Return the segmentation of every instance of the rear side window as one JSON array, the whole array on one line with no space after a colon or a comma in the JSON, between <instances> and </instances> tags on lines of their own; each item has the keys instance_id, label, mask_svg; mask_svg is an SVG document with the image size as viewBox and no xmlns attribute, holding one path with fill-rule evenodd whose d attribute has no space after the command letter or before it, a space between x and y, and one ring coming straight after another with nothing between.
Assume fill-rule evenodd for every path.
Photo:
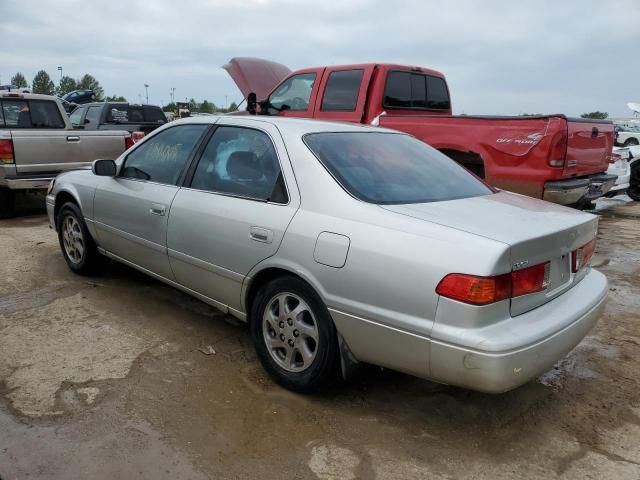
<instances>
[{"instance_id":1,"label":"rear side window","mask_svg":"<svg viewBox=\"0 0 640 480\"><path fill-rule=\"evenodd\" d=\"M166 118L163 113L159 108L151 108L145 107L143 111L144 113L144 118L145 122L149 122L158 124L162 124L166 123Z\"/></svg>"},{"instance_id":2,"label":"rear side window","mask_svg":"<svg viewBox=\"0 0 640 480\"><path fill-rule=\"evenodd\" d=\"M172 185L176 184L192 152L208 125L183 125L170 128L159 133L146 141L127 156L119 177L143 180Z\"/></svg>"},{"instance_id":3,"label":"rear side window","mask_svg":"<svg viewBox=\"0 0 640 480\"><path fill-rule=\"evenodd\" d=\"M56 103L51 101L29 100L2 100L2 109L4 120L4 126L11 128L32 128L61 129L65 128L65 124Z\"/></svg>"},{"instance_id":4,"label":"rear side window","mask_svg":"<svg viewBox=\"0 0 640 480\"><path fill-rule=\"evenodd\" d=\"M117 105L109 107L106 119L107 122L118 123L141 123L145 122L144 114L141 107L134 107L127 105Z\"/></svg>"},{"instance_id":5,"label":"rear side window","mask_svg":"<svg viewBox=\"0 0 640 480\"><path fill-rule=\"evenodd\" d=\"M311 150L339 184L353 196L363 201L376 204L398 204L421 203L450 200L492 194L492 190L457 163L428 145L408 135L371 132L340 132L336 133L315 133L304 136L304 141Z\"/></svg>"},{"instance_id":6,"label":"rear side window","mask_svg":"<svg viewBox=\"0 0 640 480\"><path fill-rule=\"evenodd\" d=\"M327 81L321 107L321 111L345 111L352 112L356 110L359 89L362 81L363 73L361 68L356 70L340 71L335 71L330 74Z\"/></svg>"},{"instance_id":7,"label":"rear side window","mask_svg":"<svg viewBox=\"0 0 640 480\"><path fill-rule=\"evenodd\" d=\"M383 104L384 108L411 109L440 110L448 110L450 107L450 100L445 81L441 78L420 73L392 71L388 73Z\"/></svg>"},{"instance_id":8,"label":"rear side window","mask_svg":"<svg viewBox=\"0 0 640 480\"><path fill-rule=\"evenodd\" d=\"M191 185L191 188L278 203L288 203L286 191L276 151L268 135L263 132L254 129L225 126L218 128L206 147L195 171Z\"/></svg>"}]
</instances>

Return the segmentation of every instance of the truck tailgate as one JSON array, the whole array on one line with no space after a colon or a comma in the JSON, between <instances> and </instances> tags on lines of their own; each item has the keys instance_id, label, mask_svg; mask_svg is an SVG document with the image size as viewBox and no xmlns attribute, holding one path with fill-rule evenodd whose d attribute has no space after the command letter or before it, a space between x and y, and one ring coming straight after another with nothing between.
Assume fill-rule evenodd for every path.
<instances>
[{"instance_id":1,"label":"truck tailgate","mask_svg":"<svg viewBox=\"0 0 640 480\"><path fill-rule=\"evenodd\" d=\"M568 118L568 141L566 159L564 169L565 176L582 176L606 172L614 144L614 127L611 122L601 121L592 121L585 119Z\"/></svg>"},{"instance_id":2,"label":"truck tailgate","mask_svg":"<svg viewBox=\"0 0 640 480\"><path fill-rule=\"evenodd\" d=\"M48 130L28 129L21 130L17 129L11 131L16 161L16 169L18 174L28 174L57 173L64 170L80 167L96 159L116 159L125 149L125 138L130 133L121 131Z\"/></svg>"}]
</instances>

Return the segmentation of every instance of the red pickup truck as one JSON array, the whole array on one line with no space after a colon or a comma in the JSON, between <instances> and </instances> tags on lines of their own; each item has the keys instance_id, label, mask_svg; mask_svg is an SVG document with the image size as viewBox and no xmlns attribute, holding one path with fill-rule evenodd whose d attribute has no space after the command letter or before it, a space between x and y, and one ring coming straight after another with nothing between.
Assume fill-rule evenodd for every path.
<instances>
[{"instance_id":1,"label":"red pickup truck","mask_svg":"<svg viewBox=\"0 0 640 480\"><path fill-rule=\"evenodd\" d=\"M613 186L616 177L605 173L610 161L615 137L612 122L568 118L563 115L521 116L517 117L453 115L449 91L444 74L427 68L388 64L363 64L308 68L292 72L283 65L255 58L233 58L225 67L247 100L247 110L252 113L344 121L376 125L409 133L441 151L496 187L566 205L584 205L606 193Z\"/></svg>"}]
</instances>

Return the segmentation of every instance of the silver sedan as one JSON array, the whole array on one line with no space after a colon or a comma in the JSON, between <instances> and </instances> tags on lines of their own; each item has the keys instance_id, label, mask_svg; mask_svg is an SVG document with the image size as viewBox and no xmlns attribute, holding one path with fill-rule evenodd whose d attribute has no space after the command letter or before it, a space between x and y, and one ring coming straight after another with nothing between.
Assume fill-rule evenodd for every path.
<instances>
[{"instance_id":1,"label":"silver sedan","mask_svg":"<svg viewBox=\"0 0 640 480\"><path fill-rule=\"evenodd\" d=\"M580 342L600 317L607 290L607 278L589 267L598 226L595 216L526 197L492 189L445 156L411 136L377 128L282 118L227 116L184 119L161 127L114 161L96 160L91 170L64 173L56 179L47 196L48 216L59 237L62 253L70 269L79 274L98 274L110 259L132 266L248 323L261 364L278 383L297 391L315 391L341 374L347 376L358 362L366 362L444 383L490 392L508 391L546 371Z\"/></svg>"}]
</instances>

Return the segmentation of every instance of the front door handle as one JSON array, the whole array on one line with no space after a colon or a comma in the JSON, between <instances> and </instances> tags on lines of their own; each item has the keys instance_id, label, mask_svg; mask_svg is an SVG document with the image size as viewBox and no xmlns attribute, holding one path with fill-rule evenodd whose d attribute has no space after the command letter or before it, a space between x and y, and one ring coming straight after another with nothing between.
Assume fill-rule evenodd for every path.
<instances>
[{"instance_id":1,"label":"front door handle","mask_svg":"<svg viewBox=\"0 0 640 480\"><path fill-rule=\"evenodd\" d=\"M267 229L259 227L250 227L249 237L252 240L264 243L272 243L273 239L273 232Z\"/></svg>"},{"instance_id":2,"label":"front door handle","mask_svg":"<svg viewBox=\"0 0 640 480\"><path fill-rule=\"evenodd\" d=\"M151 205L150 212L153 216L154 215L164 216L166 211L166 206L161 204L153 203Z\"/></svg>"},{"instance_id":3,"label":"front door handle","mask_svg":"<svg viewBox=\"0 0 640 480\"><path fill-rule=\"evenodd\" d=\"M78 142L80 141L80 137L78 136L67 136L66 138L67 142Z\"/></svg>"}]
</instances>

